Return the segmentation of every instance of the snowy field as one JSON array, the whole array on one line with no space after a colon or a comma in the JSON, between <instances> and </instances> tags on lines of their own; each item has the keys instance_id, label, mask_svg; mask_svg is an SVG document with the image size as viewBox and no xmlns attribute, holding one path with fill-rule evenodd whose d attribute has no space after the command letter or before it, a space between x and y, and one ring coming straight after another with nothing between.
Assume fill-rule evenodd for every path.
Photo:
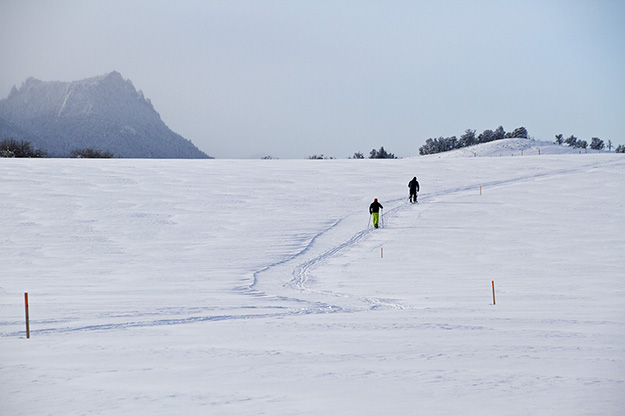
<instances>
[{"instance_id":1,"label":"snowy field","mask_svg":"<svg viewBox=\"0 0 625 416\"><path fill-rule=\"evenodd\" d=\"M0 415L625 415L625 156L612 154L514 154L505 149L495 157L431 156L397 160L142 160L0 159ZM383 229L368 228L368 205L376 196L384 206ZM418 205L409 204L407 183L415 174L421 183ZM30 294L31 339L25 337L24 291ZM497 298L493 305L492 280Z\"/></svg>"}]
</instances>

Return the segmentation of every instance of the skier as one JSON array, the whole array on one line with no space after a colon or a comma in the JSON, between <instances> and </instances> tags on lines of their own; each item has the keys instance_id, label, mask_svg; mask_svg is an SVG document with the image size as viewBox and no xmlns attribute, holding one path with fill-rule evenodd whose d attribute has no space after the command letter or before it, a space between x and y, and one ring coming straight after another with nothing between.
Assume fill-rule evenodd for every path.
<instances>
[{"instance_id":1,"label":"skier","mask_svg":"<svg viewBox=\"0 0 625 416\"><path fill-rule=\"evenodd\" d=\"M376 197L373 202L370 206L369 209L370 215L372 216L373 220L373 226L378 229L379 217L379 210L384 208L383 207L378 201Z\"/></svg>"},{"instance_id":2,"label":"skier","mask_svg":"<svg viewBox=\"0 0 625 416\"><path fill-rule=\"evenodd\" d=\"M409 199L411 203L416 203L417 201L417 193L419 190L419 183L417 180L416 175L408 184L410 191Z\"/></svg>"}]
</instances>

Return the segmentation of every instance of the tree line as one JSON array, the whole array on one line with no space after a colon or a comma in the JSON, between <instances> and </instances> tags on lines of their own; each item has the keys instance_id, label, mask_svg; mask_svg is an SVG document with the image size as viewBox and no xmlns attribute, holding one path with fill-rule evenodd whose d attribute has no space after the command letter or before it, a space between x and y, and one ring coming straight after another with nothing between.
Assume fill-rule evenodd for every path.
<instances>
[{"instance_id":1,"label":"tree line","mask_svg":"<svg viewBox=\"0 0 625 416\"><path fill-rule=\"evenodd\" d=\"M595 150L604 150L607 144L602 140L596 137L592 137L590 146L586 140L579 140L576 136L572 135L565 140L563 134L556 134L555 137L555 143L559 145L568 145L569 147L586 149L589 147ZM625 146L621 145L618 145L615 150L616 153L625 153ZM611 151L613 146L611 140L608 140L607 145L609 151Z\"/></svg>"},{"instance_id":2,"label":"tree line","mask_svg":"<svg viewBox=\"0 0 625 416\"><path fill-rule=\"evenodd\" d=\"M528 139L528 133L526 127L520 127L511 132L505 132L504 127L500 126L494 130L486 130L476 136L476 131L468 128L459 139L455 136L449 137L429 138L423 146L419 148L419 155L425 155L439 153L483 143L509 138L523 138ZM49 157L46 151L34 148L31 142L9 138L0 141L0 158L38 158ZM555 142L556 144L585 149L589 147L596 150L604 150L607 143L596 137L592 137L590 145L584 140L580 140L573 135L565 140L562 134L557 134ZM113 158L114 156L111 152L88 148L71 150L69 158ZM383 146L378 149L372 149L368 154L368 159L396 159L395 154L388 152ZM321 154L307 157L310 159L319 160L335 158ZM365 154L356 151L350 159L365 159ZM625 153L625 146L620 145L615 148L615 153ZM611 140L608 140L607 147L611 151L613 146ZM266 156L262 159L274 159L270 156Z\"/></svg>"},{"instance_id":3,"label":"tree line","mask_svg":"<svg viewBox=\"0 0 625 416\"><path fill-rule=\"evenodd\" d=\"M379 150L373 149L371 150L368 157L370 159L395 159L397 158L394 154L389 152L385 150L383 146L378 149ZM364 159L364 156L361 152L357 152L350 158L355 159Z\"/></svg>"},{"instance_id":4,"label":"tree line","mask_svg":"<svg viewBox=\"0 0 625 416\"><path fill-rule=\"evenodd\" d=\"M528 138L528 133L526 127L520 127L511 132L506 132L502 126L499 127L493 131L488 129L476 136L476 130L470 129L465 130L465 133L458 138L454 136L449 137L429 138L423 146L419 148L419 155L425 155L434 154L448 151L488 142L509 138Z\"/></svg>"},{"instance_id":5,"label":"tree line","mask_svg":"<svg viewBox=\"0 0 625 416\"><path fill-rule=\"evenodd\" d=\"M393 154L385 150L383 146L378 149L372 149L369 154L368 159L394 159L398 158ZM323 154L319 155L313 155L308 157L308 159L316 160L331 159L335 158L330 156L325 156ZM355 152L353 156L348 159L365 159L364 153L359 152ZM267 158L271 159L271 157L265 157L262 159L267 159Z\"/></svg>"},{"instance_id":6,"label":"tree line","mask_svg":"<svg viewBox=\"0 0 625 416\"><path fill-rule=\"evenodd\" d=\"M9 138L0 141L0 157L5 158L40 158L49 157L46 151L40 149L36 149L31 142ZM88 148L82 149L75 149L70 152L69 157L72 158L111 158L114 156L111 152Z\"/></svg>"}]
</instances>

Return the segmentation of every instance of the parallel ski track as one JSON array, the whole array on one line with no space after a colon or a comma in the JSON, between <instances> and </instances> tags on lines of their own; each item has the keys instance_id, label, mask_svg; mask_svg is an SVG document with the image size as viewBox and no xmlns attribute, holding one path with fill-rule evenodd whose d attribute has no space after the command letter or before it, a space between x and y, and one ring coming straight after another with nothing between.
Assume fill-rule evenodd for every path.
<instances>
[{"instance_id":1,"label":"parallel ski track","mask_svg":"<svg viewBox=\"0 0 625 416\"><path fill-rule=\"evenodd\" d=\"M208 322L294 316L343 312L348 313L365 310L375 310L379 308L394 308L401 309L404 307L390 299L370 297L364 298L348 294L314 290L309 284L310 280L309 275L311 269L317 265L328 260L342 251L354 246L372 232L374 228L368 228L357 232L345 241L302 263L296 265L292 270L292 278L286 286L300 292L304 291L314 293L329 298L328 302L313 302L297 297L296 293L292 296L274 295L256 289L261 275L277 267L296 261L311 250L314 244L324 235L337 227L347 216L337 220L311 238L302 250L284 259L266 266L252 273L252 283L234 289L246 294L275 300L301 303L303 307L293 308L276 306L268 307L260 307L256 309L276 309L275 312L240 314L227 314L204 316L191 316L168 319L140 320L118 323L109 323L94 325L82 325L30 330L32 335L46 335L87 331L102 331ZM560 169L508 179L478 183L432 192L419 197L420 204L427 203L437 198L475 190L480 186L488 188L504 186L544 178L575 173L598 167L598 162L593 162L571 169ZM415 206L402 197L386 202L392 207L382 214L382 219L391 218L401 211ZM329 301L345 298L362 303L362 308L344 307ZM0 337L10 337L25 336L25 331L0 333ZM607 165L624 165L625 161L613 160L602 164L603 168Z\"/></svg>"},{"instance_id":2,"label":"parallel ski track","mask_svg":"<svg viewBox=\"0 0 625 416\"><path fill-rule=\"evenodd\" d=\"M292 279L289 285L302 291L306 291L324 295L329 295L342 299L348 298L358 300L372 310L382 307L387 307L399 309L404 309L404 306L391 299L369 297L363 298L356 297L349 294L324 291L317 291L308 285L310 270L317 265L328 260L342 251L353 246L371 233L375 229L369 228L358 232L346 241L329 249L316 257L298 265L292 271ZM576 173L597 167L597 163L593 162L571 169L560 169L528 175L524 175L514 178L472 184L433 192L419 198L420 203L426 203L438 197L451 195L465 192L474 191L480 187L491 188L505 186L545 178ZM392 217L404 210L413 207L405 198L397 198L388 202L394 206L382 214L381 218ZM326 230L315 237L304 251L308 251L313 242L324 233L330 230ZM623 161L611 161L607 164L623 164ZM346 308L335 306L334 311L342 311ZM338 225L339 221L333 227Z\"/></svg>"},{"instance_id":3,"label":"parallel ski track","mask_svg":"<svg viewBox=\"0 0 625 416\"><path fill-rule=\"evenodd\" d=\"M295 309L281 308L273 308L281 310L271 313L243 314L227 314L207 316L192 316L180 318L164 319L160 319L145 321L140 320L127 322L72 326L59 327L39 329L31 329L31 335L43 335L59 333L68 333L90 331L102 331L149 327L165 326L187 324L202 322L216 322L230 320L243 320L263 318L270 318L290 316L306 315L316 313L327 313L334 312L329 307L321 305L319 311L312 308ZM4 333L0 334L0 337L12 337L25 336L25 331L18 331L16 332ZM267 308L258 308L261 309L269 309Z\"/></svg>"}]
</instances>

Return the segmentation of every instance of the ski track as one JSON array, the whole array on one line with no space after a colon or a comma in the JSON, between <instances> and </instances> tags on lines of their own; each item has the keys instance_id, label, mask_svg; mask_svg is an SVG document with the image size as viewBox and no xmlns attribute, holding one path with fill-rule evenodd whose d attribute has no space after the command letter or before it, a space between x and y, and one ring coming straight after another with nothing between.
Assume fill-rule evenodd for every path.
<instances>
[{"instance_id":1,"label":"ski track","mask_svg":"<svg viewBox=\"0 0 625 416\"><path fill-rule=\"evenodd\" d=\"M298 264L293 268L291 281L284 286L290 287L303 292L307 292L333 298L355 300L363 304L365 309L373 310L384 308L406 309L404 305L397 303L391 299L372 297L357 297L348 293L342 293L327 291L315 290L308 285L310 270L317 265L330 259L342 251L354 246L372 232L375 228L367 228L356 233L352 237L317 256L303 263ZM481 186L490 188L504 186L545 178L576 173L597 167L596 161L573 169L560 169L528 175L524 175L513 178L479 183L433 192L419 198L419 200L427 203L437 197L452 195L465 192L473 191ZM306 253L310 251L313 245L320 237L336 228L347 217L343 217L330 226L313 237L304 249L289 258L266 267L254 273L253 283L246 289L253 292L260 274L269 271L276 266L283 265L296 260ZM392 218L400 212L413 206L403 197L388 201L393 206L380 216L382 224L386 218ZM337 312L356 312L354 308L337 305L333 305L328 307ZM303 302L307 301L296 298L287 298ZM615 161L608 164L620 164L620 161Z\"/></svg>"},{"instance_id":2,"label":"ski track","mask_svg":"<svg viewBox=\"0 0 625 416\"><path fill-rule=\"evenodd\" d=\"M282 302L294 302L301 307L277 306L243 306L235 309L278 309L274 312L242 314L226 314L203 316L190 316L177 318L149 320L145 321L139 320L116 323L59 327L39 329L31 329L31 334L44 335L90 331L104 331L125 329L235 320L259 319L333 313L352 313L365 310L377 310L382 308L405 309L405 307L391 299L372 297L359 297L352 294L313 289L310 285L309 273L312 268L332 258L342 251L354 246L372 233L375 229L371 227L359 231L343 242L302 263L298 261L312 250L321 238L338 227L348 217L355 214L351 213L335 221L328 227L315 234L300 251L281 260L270 264L252 273L250 284L238 286L234 290L246 295ZM545 178L576 173L599 167L596 162L571 169L560 169L512 178L471 184L430 193L419 197L419 201L431 201L438 197L445 197L456 194L475 190L481 186L492 188ZM257 289L261 276L280 266L292 267L291 280L281 286L300 293L304 292L330 299L326 301L312 301L296 296L288 296L273 294ZM404 196L386 202L392 207L380 216L383 225L386 218L391 218L406 209L415 208L424 203L410 204ZM10 337L25 336L25 330L16 332L0 333L0 337ZM355 301L363 306L357 307L340 305L341 302L347 304L346 299L351 305ZM191 308L183 308L177 315L185 315ZM623 161L610 161L608 165L621 165ZM49 323L59 323L63 321L45 321ZM294 262L299 264L287 266Z\"/></svg>"}]
</instances>

